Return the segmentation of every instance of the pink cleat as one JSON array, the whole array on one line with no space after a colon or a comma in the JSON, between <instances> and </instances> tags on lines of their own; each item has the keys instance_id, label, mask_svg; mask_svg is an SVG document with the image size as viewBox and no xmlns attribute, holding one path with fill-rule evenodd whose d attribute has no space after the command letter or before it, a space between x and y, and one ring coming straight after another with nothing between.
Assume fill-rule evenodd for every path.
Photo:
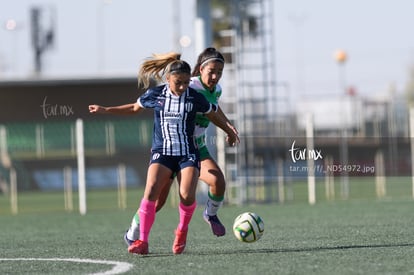
<instances>
[{"instance_id":1,"label":"pink cleat","mask_svg":"<svg viewBox=\"0 0 414 275\"><path fill-rule=\"evenodd\" d=\"M148 244L148 243L141 240L136 240L128 247L128 251L129 253L133 253L138 254L145 255L149 253Z\"/></svg>"},{"instance_id":2,"label":"pink cleat","mask_svg":"<svg viewBox=\"0 0 414 275\"><path fill-rule=\"evenodd\" d=\"M189 231L181 231L177 229L176 231L175 229L175 234L176 236L173 245L172 250L174 254L181 254L184 250L186 245L187 233Z\"/></svg>"}]
</instances>

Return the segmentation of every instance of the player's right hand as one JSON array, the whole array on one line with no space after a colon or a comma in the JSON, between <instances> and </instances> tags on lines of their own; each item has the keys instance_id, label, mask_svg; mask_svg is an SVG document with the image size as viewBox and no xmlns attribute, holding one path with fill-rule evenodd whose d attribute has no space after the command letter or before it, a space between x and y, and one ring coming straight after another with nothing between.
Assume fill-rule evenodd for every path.
<instances>
[{"instance_id":1,"label":"player's right hand","mask_svg":"<svg viewBox=\"0 0 414 275\"><path fill-rule=\"evenodd\" d=\"M92 113L101 113L103 112L103 108L101 106L97 105L89 105L89 112Z\"/></svg>"}]
</instances>

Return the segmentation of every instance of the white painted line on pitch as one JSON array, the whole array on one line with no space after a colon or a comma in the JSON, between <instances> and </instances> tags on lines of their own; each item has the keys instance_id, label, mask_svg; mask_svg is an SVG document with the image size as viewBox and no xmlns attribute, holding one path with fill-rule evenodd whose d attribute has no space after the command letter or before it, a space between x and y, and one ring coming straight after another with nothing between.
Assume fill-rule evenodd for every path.
<instances>
[{"instance_id":1,"label":"white painted line on pitch","mask_svg":"<svg viewBox=\"0 0 414 275\"><path fill-rule=\"evenodd\" d=\"M109 275L120 274L129 271L133 266L134 265L124 262L115 261L97 260L91 259L71 258L0 258L0 261L41 261L70 262L89 263L100 264L113 265L113 268L110 270L105 272L101 272L90 274L91 275Z\"/></svg>"}]
</instances>

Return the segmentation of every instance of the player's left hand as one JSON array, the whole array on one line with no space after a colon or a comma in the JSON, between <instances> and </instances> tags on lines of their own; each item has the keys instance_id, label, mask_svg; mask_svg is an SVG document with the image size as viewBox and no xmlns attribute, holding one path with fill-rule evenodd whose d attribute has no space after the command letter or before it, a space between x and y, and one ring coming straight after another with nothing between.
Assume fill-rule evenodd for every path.
<instances>
[{"instance_id":1,"label":"player's left hand","mask_svg":"<svg viewBox=\"0 0 414 275\"><path fill-rule=\"evenodd\" d=\"M227 126L232 130L232 133L228 135L227 134L226 141L230 146L234 146L240 143L240 139L239 138L237 129L231 124L232 123L227 122Z\"/></svg>"}]
</instances>

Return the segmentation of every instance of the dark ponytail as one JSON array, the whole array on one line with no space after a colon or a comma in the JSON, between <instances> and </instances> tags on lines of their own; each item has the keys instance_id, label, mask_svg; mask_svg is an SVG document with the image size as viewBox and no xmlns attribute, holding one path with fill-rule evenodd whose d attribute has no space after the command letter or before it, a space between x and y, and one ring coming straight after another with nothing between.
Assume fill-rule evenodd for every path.
<instances>
[{"instance_id":1,"label":"dark ponytail","mask_svg":"<svg viewBox=\"0 0 414 275\"><path fill-rule=\"evenodd\" d=\"M195 65L193 69L192 76L199 76L200 74L200 68L204 66L210 62L220 62L224 64L225 62L223 55L213 47L207 47L203 52L199 54L196 65Z\"/></svg>"}]
</instances>

